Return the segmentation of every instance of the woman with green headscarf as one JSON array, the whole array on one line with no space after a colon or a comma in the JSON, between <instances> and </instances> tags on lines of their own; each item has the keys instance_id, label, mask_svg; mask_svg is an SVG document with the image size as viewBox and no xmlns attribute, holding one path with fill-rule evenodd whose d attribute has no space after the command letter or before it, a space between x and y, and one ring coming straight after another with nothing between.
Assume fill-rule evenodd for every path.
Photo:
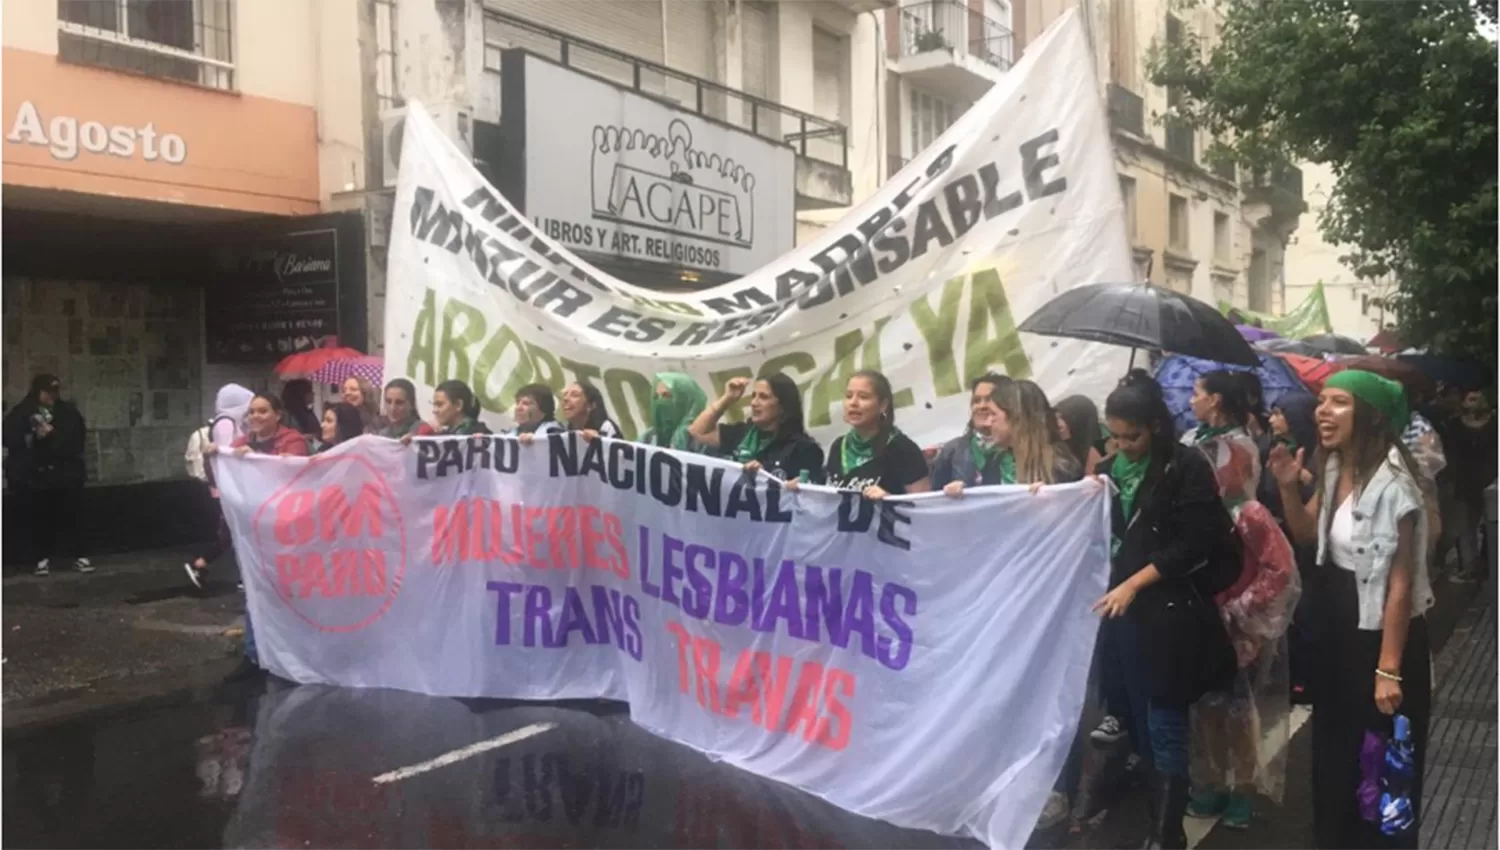
<instances>
[{"instance_id":1,"label":"woman with green headscarf","mask_svg":"<svg viewBox=\"0 0 1500 850\"><path fill-rule=\"evenodd\" d=\"M1283 444L1272 449L1268 464L1280 487L1287 527L1298 542L1317 545L1316 564L1306 577L1307 609L1318 621L1318 652L1309 673L1314 708L1312 777L1315 842L1318 847L1417 847L1418 835L1414 825L1392 836L1361 816L1361 758L1366 732L1383 741L1392 736L1396 714L1406 717L1414 753L1410 799L1413 825L1421 821L1422 787L1432 695L1429 647L1425 617L1434 600L1428 574L1429 522L1419 481L1420 470L1400 437L1411 415L1402 385L1370 372L1348 369L1330 376L1320 394L1316 417L1322 480L1315 495L1304 505L1300 490L1301 463L1309 447L1290 452Z\"/></svg>"},{"instance_id":2,"label":"woman with green headscarf","mask_svg":"<svg viewBox=\"0 0 1500 850\"><path fill-rule=\"evenodd\" d=\"M663 372L655 375L655 385L651 405L652 427L641 436L641 443L695 453L711 453L708 447L692 438L688 428L707 407L707 397L695 380L686 374L674 372Z\"/></svg>"}]
</instances>

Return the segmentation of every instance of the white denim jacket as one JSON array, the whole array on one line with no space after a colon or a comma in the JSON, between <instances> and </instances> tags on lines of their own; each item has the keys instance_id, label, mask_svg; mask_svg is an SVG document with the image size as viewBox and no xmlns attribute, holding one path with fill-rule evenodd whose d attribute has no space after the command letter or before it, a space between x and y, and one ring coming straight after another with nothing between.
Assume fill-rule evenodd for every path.
<instances>
[{"instance_id":1,"label":"white denim jacket","mask_svg":"<svg viewBox=\"0 0 1500 850\"><path fill-rule=\"evenodd\" d=\"M1393 448L1387 462L1381 464L1352 506L1353 542L1358 556L1355 563L1338 565L1354 571L1358 584L1359 629L1364 630L1381 630L1390 572L1397 548L1399 520L1412 512L1417 516L1417 538L1413 554L1412 617L1422 616L1432 605L1434 598L1429 579L1427 561L1429 526L1421 492L1415 480L1405 467L1399 452ZM1318 521L1318 565L1328 564L1328 534L1338 486L1339 468L1337 456L1331 456L1325 468L1324 486Z\"/></svg>"}]
</instances>

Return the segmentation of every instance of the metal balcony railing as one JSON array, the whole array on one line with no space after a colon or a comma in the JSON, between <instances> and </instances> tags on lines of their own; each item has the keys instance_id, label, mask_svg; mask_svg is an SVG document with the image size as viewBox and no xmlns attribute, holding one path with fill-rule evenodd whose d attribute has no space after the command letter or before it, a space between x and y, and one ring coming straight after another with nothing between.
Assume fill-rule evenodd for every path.
<instances>
[{"instance_id":1,"label":"metal balcony railing","mask_svg":"<svg viewBox=\"0 0 1500 850\"><path fill-rule=\"evenodd\" d=\"M776 143L786 145L804 157L848 168L847 128L839 122L807 113L584 39L496 10L484 9L484 71L499 78L501 50L519 47L578 71L604 79L676 108L737 127Z\"/></svg>"},{"instance_id":2,"label":"metal balcony railing","mask_svg":"<svg viewBox=\"0 0 1500 850\"><path fill-rule=\"evenodd\" d=\"M1191 125L1179 119L1168 118L1165 123L1165 146L1168 153L1181 159L1190 162L1195 162L1195 148L1194 131Z\"/></svg>"},{"instance_id":3,"label":"metal balcony railing","mask_svg":"<svg viewBox=\"0 0 1500 850\"><path fill-rule=\"evenodd\" d=\"M1146 136L1144 120L1144 103L1141 96L1116 84L1110 84L1108 91L1108 106L1111 123L1117 129L1142 137Z\"/></svg>"},{"instance_id":4,"label":"metal balcony railing","mask_svg":"<svg viewBox=\"0 0 1500 850\"><path fill-rule=\"evenodd\" d=\"M222 90L235 88L234 39L234 6L232 0L58 0L58 57L64 61L184 82Z\"/></svg>"},{"instance_id":5,"label":"metal balcony railing","mask_svg":"<svg viewBox=\"0 0 1500 850\"><path fill-rule=\"evenodd\" d=\"M903 57L933 51L946 51L955 55L969 54L1001 70L1009 69L1012 61L1012 32L999 22L972 10L961 0L925 0L925 2L908 3L900 6L900 49Z\"/></svg>"},{"instance_id":6,"label":"metal balcony railing","mask_svg":"<svg viewBox=\"0 0 1500 850\"><path fill-rule=\"evenodd\" d=\"M1267 168L1256 169L1248 174L1245 184L1248 189L1276 189L1289 193L1300 201L1303 197L1303 177L1300 169L1285 162L1278 162Z\"/></svg>"}]
</instances>

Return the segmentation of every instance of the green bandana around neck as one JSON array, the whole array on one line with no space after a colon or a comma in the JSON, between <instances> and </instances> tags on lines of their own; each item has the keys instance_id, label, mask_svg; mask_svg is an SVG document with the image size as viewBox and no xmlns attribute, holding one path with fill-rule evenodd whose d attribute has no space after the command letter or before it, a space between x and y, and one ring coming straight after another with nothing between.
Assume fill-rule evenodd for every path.
<instances>
[{"instance_id":1,"label":"green bandana around neck","mask_svg":"<svg viewBox=\"0 0 1500 850\"><path fill-rule=\"evenodd\" d=\"M847 474L873 460L875 451L873 441L864 439L851 428L843 437L841 441L840 461L842 474Z\"/></svg>"},{"instance_id":2,"label":"green bandana around neck","mask_svg":"<svg viewBox=\"0 0 1500 850\"><path fill-rule=\"evenodd\" d=\"M666 398L653 394L651 407L653 442L658 445L686 451L692 442L688 429L707 406L707 396L694 379L684 373L664 372L655 375L655 383L667 387L669 393Z\"/></svg>"},{"instance_id":3,"label":"green bandana around neck","mask_svg":"<svg viewBox=\"0 0 1500 850\"><path fill-rule=\"evenodd\" d=\"M420 419L414 417L400 423L390 423L387 428L387 432L385 436L395 439L399 439L416 430L421 423Z\"/></svg>"},{"instance_id":4,"label":"green bandana around neck","mask_svg":"<svg viewBox=\"0 0 1500 850\"><path fill-rule=\"evenodd\" d=\"M1232 424L1220 426L1210 426L1206 424L1200 424L1194 432L1194 444L1201 444L1235 430L1238 426Z\"/></svg>"},{"instance_id":5,"label":"green bandana around neck","mask_svg":"<svg viewBox=\"0 0 1500 850\"><path fill-rule=\"evenodd\" d=\"M1017 483L1015 454L1011 449L1004 449L998 453L1000 484L1013 484Z\"/></svg>"},{"instance_id":6,"label":"green bandana around neck","mask_svg":"<svg viewBox=\"0 0 1500 850\"><path fill-rule=\"evenodd\" d=\"M1137 461L1130 461L1121 451L1115 455L1111 468L1111 476L1119 490L1120 505L1127 527L1133 516L1139 492L1149 467L1150 453L1143 454ZM1112 534L1111 547L1111 556L1117 554L1122 542L1122 535L1125 529L1118 529Z\"/></svg>"},{"instance_id":7,"label":"green bandana around neck","mask_svg":"<svg viewBox=\"0 0 1500 850\"><path fill-rule=\"evenodd\" d=\"M1364 401L1376 409L1385 419L1393 435L1399 437L1411 421L1406 391L1400 383L1371 372L1360 370L1345 370L1336 372L1325 381L1324 389L1341 389Z\"/></svg>"},{"instance_id":8,"label":"green bandana around neck","mask_svg":"<svg viewBox=\"0 0 1500 850\"><path fill-rule=\"evenodd\" d=\"M982 476L983 472L987 467L991 459L997 455L997 450L993 443L984 441L977 433L971 433L968 447L975 471L976 476Z\"/></svg>"},{"instance_id":9,"label":"green bandana around neck","mask_svg":"<svg viewBox=\"0 0 1500 850\"><path fill-rule=\"evenodd\" d=\"M764 449L769 447L772 438L752 423L746 434L734 451L735 460L742 463L756 460Z\"/></svg>"}]
</instances>

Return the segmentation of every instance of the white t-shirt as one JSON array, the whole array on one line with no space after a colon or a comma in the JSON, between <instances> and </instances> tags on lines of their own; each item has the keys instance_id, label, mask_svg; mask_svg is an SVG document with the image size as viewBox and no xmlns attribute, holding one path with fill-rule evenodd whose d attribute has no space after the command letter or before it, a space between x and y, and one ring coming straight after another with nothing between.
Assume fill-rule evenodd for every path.
<instances>
[{"instance_id":1,"label":"white t-shirt","mask_svg":"<svg viewBox=\"0 0 1500 850\"><path fill-rule=\"evenodd\" d=\"M1344 569L1353 571L1358 559L1353 541L1354 526L1353 513L1353 497L1352 492L1337 508L1332 518L1328 534L1328 548L1330 557L1334 563Z\"/></svg>"}]
</instances>

